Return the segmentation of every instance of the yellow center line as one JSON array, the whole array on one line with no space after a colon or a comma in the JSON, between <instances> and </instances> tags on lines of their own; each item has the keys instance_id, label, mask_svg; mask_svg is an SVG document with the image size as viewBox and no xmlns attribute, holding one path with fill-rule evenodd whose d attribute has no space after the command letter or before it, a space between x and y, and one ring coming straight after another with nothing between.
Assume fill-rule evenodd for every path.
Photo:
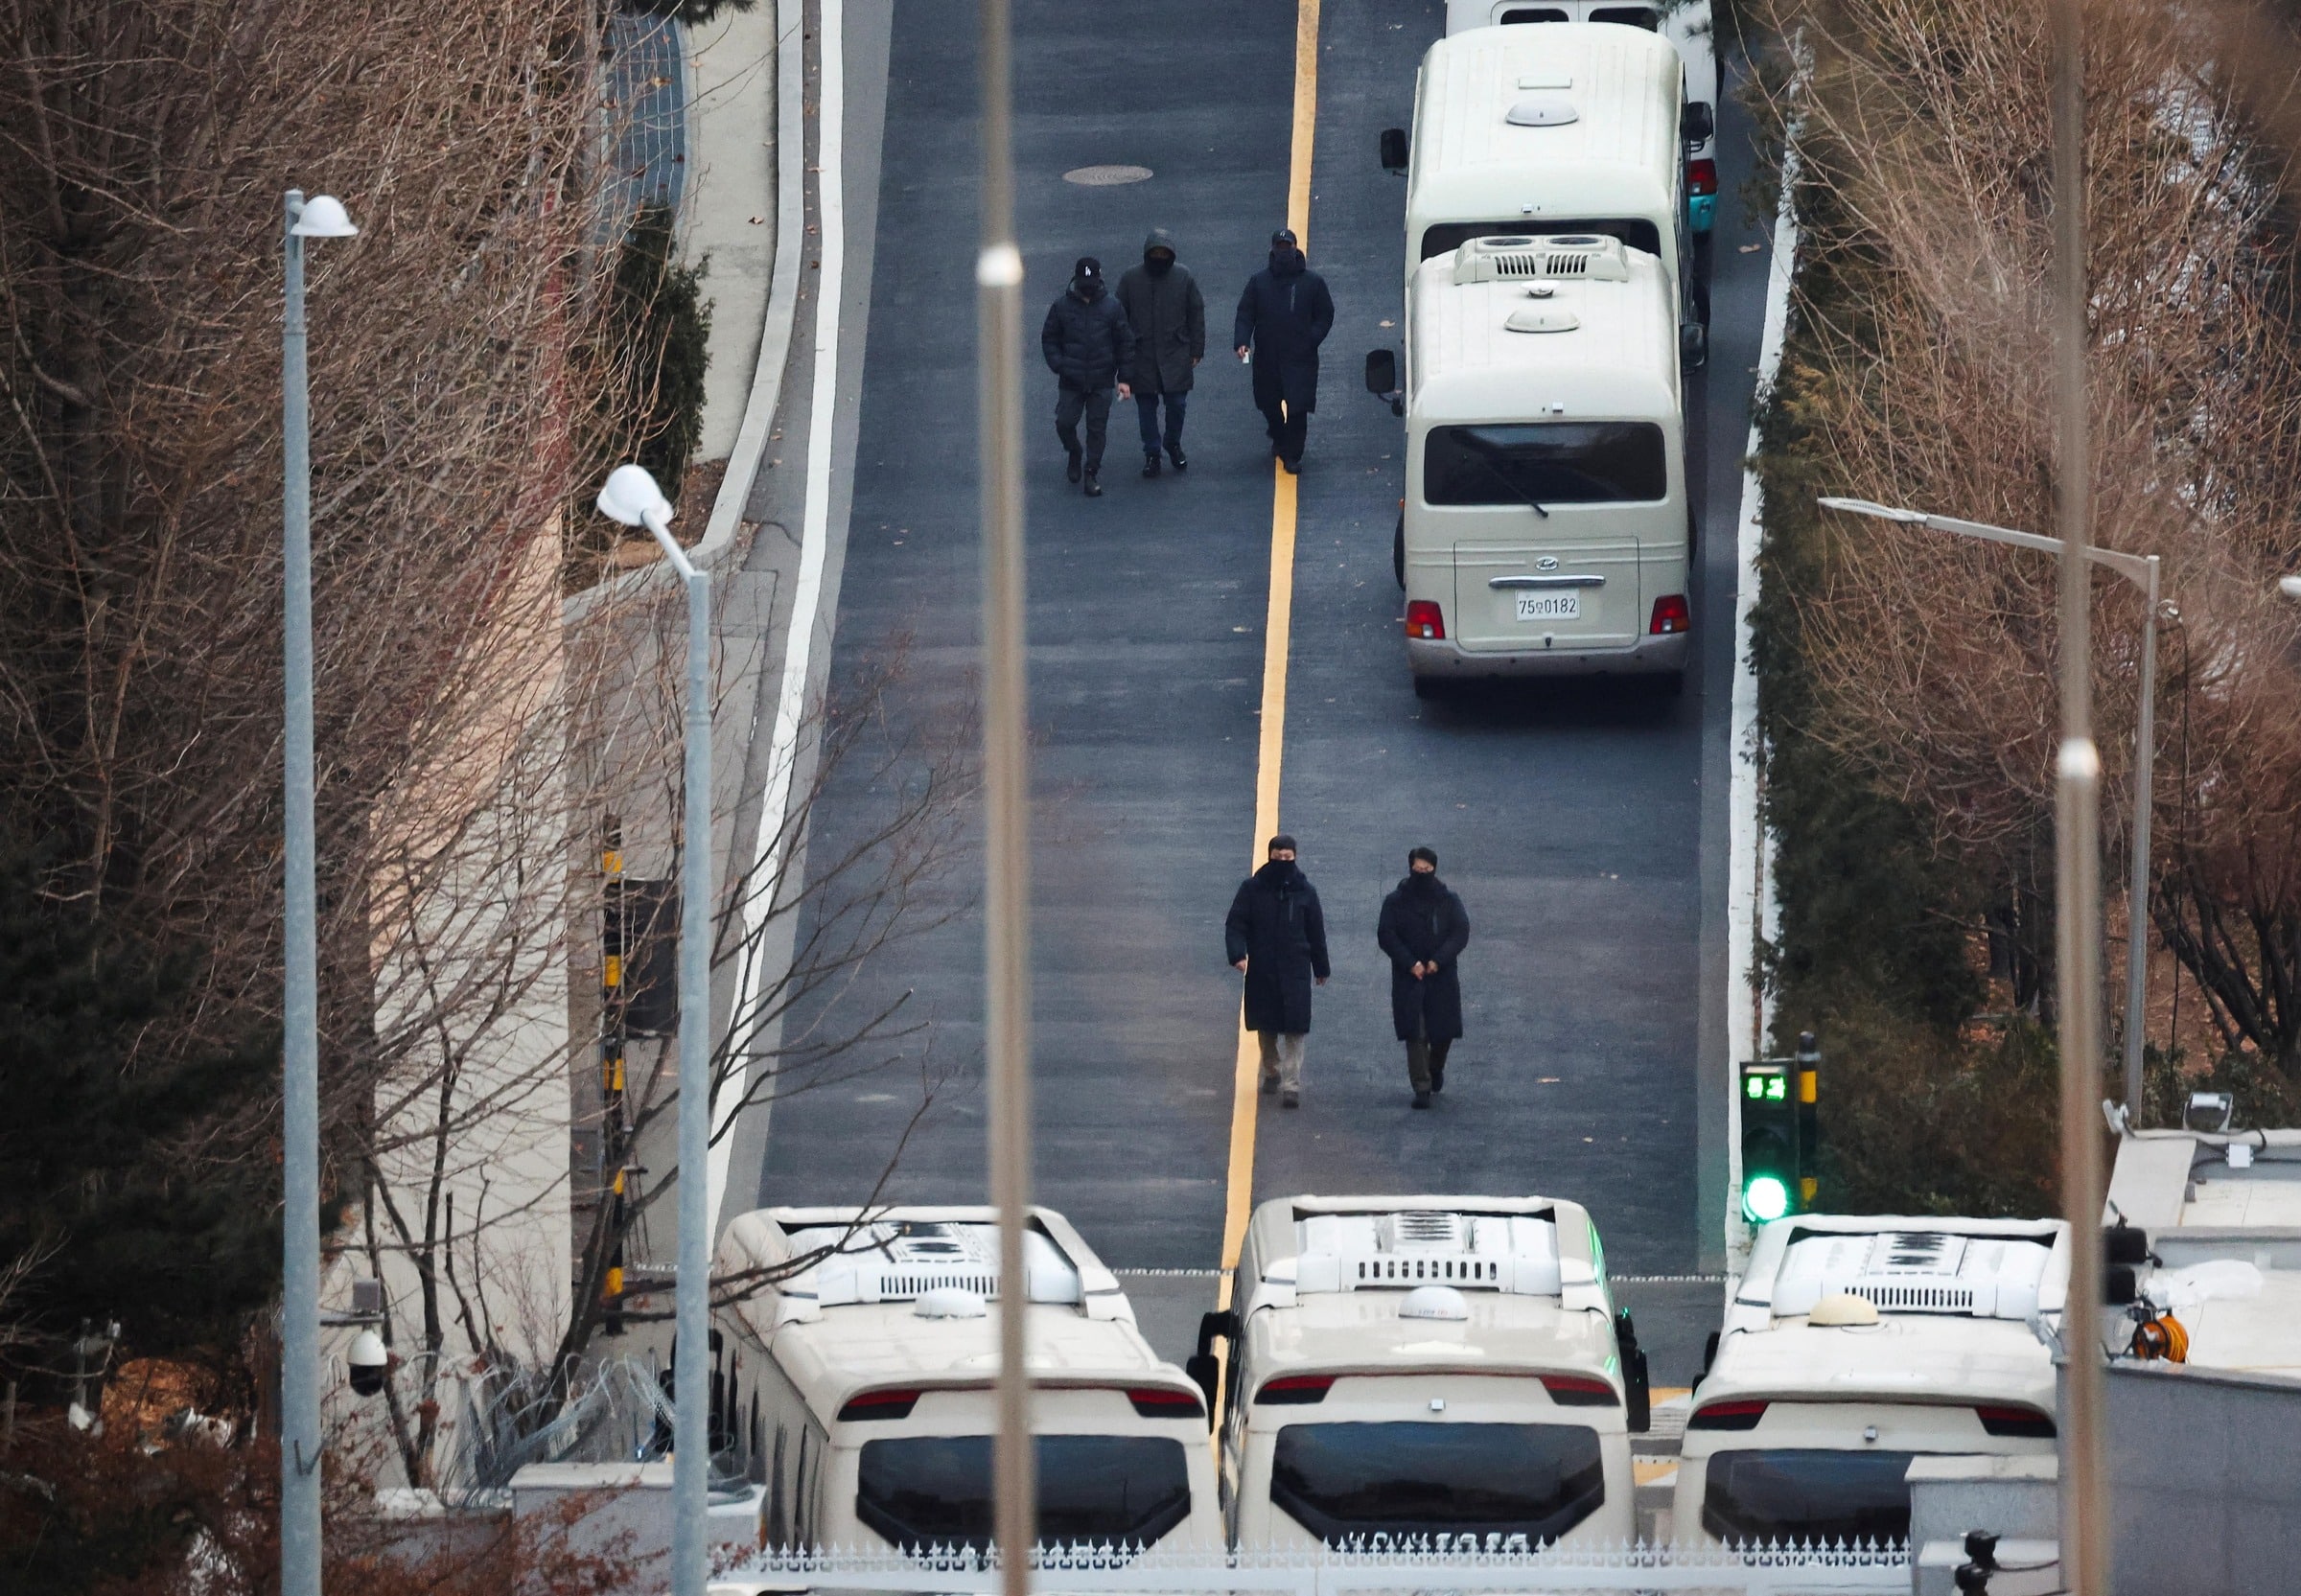
<instances>
[{"instance_id":1,"label":"yellow center line","mask_svg":"<svg viewBox=\"0 0 2301 1596\"><path fill-rule=\"evenodd\" d=\"M1271 545L1253 836L1250 840L1250 866L1259 865L1265 840L1278 830L1297 515L1296 479L1274 462ZM1259 1049L1241 1020L1235 1061L1233 1110L1218 1307L1230 1307L1232 1281L1250 1211L1258 1107ZM1298 0L1287 222L1307 248L1315 114L1320 0Z\"/></svg>"}]
</instances>

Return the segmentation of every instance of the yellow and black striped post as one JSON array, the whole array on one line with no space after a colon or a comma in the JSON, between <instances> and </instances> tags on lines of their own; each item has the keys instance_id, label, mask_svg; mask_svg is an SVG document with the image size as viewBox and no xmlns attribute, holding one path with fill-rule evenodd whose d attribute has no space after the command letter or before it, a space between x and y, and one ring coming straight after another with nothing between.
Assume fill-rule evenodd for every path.
<instances>
[{"instance_id":1,"label":"yellow and black striped post","mask_svg":"<svg viewBox=\"0 0 2301 1596\"><path fill-rule=\"evenodd\" d=\"M1800 1211L1812 1213L1817 1206L1819 1140L1818 1104L1818 1077L1821 1054L1815 1033L1808 1031L1800 1033L1795 1059L1798 1136L1799 1142Z\"/></svg>"}]
</instances>

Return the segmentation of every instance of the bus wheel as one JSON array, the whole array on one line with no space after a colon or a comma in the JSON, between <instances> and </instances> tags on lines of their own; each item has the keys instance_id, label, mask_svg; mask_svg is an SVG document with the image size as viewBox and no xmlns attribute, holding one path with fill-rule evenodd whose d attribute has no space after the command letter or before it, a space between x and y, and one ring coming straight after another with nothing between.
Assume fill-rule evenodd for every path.
<instances>
[{"instance_id":1,"label":"bus wheel","mask_svg":"<svg viewBox=\"0 0 2301 1596\"><path fill-rule=\"evenodd\" d=\"M1413 673L1411 679L1413 691L1418 700L1429 701L1440 698L1442 691L1442 683L1437 678Z\"/></svg>"},{"instance_id":2,"label":"bus wheel","mask_svg":"<svg viewBox=\"0 0 2301 1596\"><path fill-rule=\"evenodd\" d=\"M1406 587L1404 574L1405 565L1403 512L1402 507L1394 530L1393 552L1394 576L1402 592Z\"/></svg>"}]
</instances>

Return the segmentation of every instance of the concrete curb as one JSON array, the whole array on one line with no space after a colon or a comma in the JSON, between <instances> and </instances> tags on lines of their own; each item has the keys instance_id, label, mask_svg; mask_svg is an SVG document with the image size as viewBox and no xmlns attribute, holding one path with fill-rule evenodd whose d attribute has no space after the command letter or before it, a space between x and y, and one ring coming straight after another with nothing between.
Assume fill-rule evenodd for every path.
<instances>
[{"instance_id":1,"label":"concrete curb","mask_svg":"<svg viewBox=\"0 0 2301 1596\"><path fill-rule=\"evenodd\" d=\"M1758 689L1752 659L1752 615L1759 591L1757 561L1763 540L1763 492L1755 469L1746 465L1738 533L1733 673L1729 738L1728 979L1725 997L1729 1063L1760 1056L1773 1009L1758 969L1758 943L1776 929L1772 839L1762 821L1763 745L1758 727ZM1800 239L1794 209L1798 161L1794 143L1786 150L1771 257L1756 389L1746 456L1755 459L1760 445L1756 414L1766 403L1781 359ZM1751 1236L1731 1194L1726 1214L1726 1242L1731 1272L1737 1277L1746 1259ZM1740 1101L1729 1081L1727 1138L1730 1193L1740 1190Z\"/></svg>"}]
</instances>

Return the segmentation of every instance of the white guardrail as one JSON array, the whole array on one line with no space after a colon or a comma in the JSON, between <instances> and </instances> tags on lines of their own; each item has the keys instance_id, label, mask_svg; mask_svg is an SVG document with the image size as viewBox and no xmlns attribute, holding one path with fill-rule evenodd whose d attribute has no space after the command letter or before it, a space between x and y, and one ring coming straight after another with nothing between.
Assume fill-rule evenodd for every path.
<instances>
[{"instance_id":1,"label":"white guardrail","mask_svg":"<svg viewBox=\"0 0 2301 1596\"><path fill-rule=\"evenodd\" d=\"M1907 1547L1745 1549L1741 1551L1636 1544L1622 1547L1511 1552L1290 1550L1224 1553L1187 1548L1154 1550L1130 1556L1106 1549L1039 1550L1033 1558L1035 1592L1181 1595L1185 1593L1278 1593L1282 1596L1339 1596L1343 1593L1595 1592L1722 1592L1739 1596L1808 1593L1910 1592L1913 1585ZM870 1553L836 1550L757 1554L710 1581L711 1596L752 1596L816 1590L996 1596L1003 1579L997 1555Z\"/></svg>"}]
</instances>

